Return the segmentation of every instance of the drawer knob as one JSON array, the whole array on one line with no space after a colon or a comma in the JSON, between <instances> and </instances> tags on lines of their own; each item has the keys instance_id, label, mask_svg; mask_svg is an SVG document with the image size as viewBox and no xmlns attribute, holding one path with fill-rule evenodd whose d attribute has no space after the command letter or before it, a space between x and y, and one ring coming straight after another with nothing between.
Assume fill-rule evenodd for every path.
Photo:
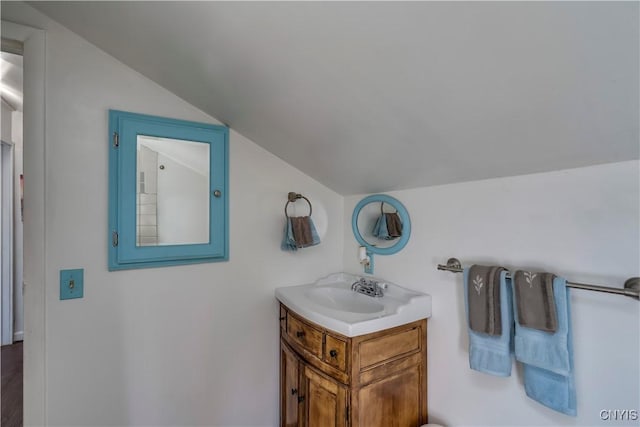
<instances>
[{"instance_id":1,"label":"drawer knob","mask_svg":"<svg viewBox=\"0 0 640 427\"><path fill-rule=\"evenodd\" d=\"M292 388L291 390L291 394L294 395L298 393L298 390L296 388Z\"/></svg>"},{"instance_id":2,"label":"drawer knob","mask_svg":"<svg viewBox=\"0 0 640 427\"><path fill-rule=\"evenodd\" d=\"M305 398L305 396L299 396L298 399L298 403L300 403L304 402Z\"/></svg>"},{"instance_id":3,"label":"drawer knob","mask_svg":"<svg viewBox=\"0 0 640 427\"><path fill-rule=\"evenodd\" d=\"M329 352L331 358L336 358L338 354L337 350L333 349Z\"/></svg>"},{"instance_id":4,"label":"drawer knob","mask_svg":"<svg viewBox=\"0 0 640 427\"><path fill-rule=\"evenodd\" d=\"M305 336L305 332L303 331L297 331L296 333L296 337L301 338Z\"/></svg>"}]
</instances>

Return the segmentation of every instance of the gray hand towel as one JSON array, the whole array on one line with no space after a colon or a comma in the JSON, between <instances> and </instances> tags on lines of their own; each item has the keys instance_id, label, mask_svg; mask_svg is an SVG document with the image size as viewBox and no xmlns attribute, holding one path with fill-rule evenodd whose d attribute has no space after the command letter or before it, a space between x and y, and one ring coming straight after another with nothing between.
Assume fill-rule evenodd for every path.
<instances>
[{"instance_id":1,"label":"gray hand towel","mask_svg":"<svg viewBox=\"0 0 640 427\"><path fill-rule=\"evenodd\" d=\"M297 248L303 248L311 245L313 241L309 221L310 216L306 216L302 217L291 217L290 220L292 224L293 234L296 244Z\"/></svg>"},{"instance_id":2,"label":"gray hand towel","mask_svg":"<svg viewBox=\"0 0 640 427\"><path fill-rule=\"evenodd\" d=\"M515 299L517 306L517 317L518 323L522 326L543 331L555 333L558 327L556 308L553 287L553 282L555 275L548 273L535 273L519 270L515 273L513 282Z\"/></svg>"},{"instance_id":3,"label":"gray hand towel","mask_svg":"<svg viewBox=\"0 0 640 427\"><path fill-rule=\"evenodd\" d=\"M469 326L473 331L486 334L493 336L502 335L502 329L500 291L500 273L505 270L503 267L495 266L486 266L474 265L469 269L468 280L468 304Z\"/></svg>"}]
</instances>

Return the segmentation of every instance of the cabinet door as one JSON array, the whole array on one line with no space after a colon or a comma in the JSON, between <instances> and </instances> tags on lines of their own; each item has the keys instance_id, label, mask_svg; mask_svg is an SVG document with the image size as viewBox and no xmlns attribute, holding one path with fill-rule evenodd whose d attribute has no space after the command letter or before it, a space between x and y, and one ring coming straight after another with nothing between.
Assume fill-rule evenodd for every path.
<instances>
[{"instance_id":1,"label":"cabinet door","mask_svg":"<svg viewBox=\"0 0 640 427\"><path fill-rule=\"evenodd\" d=\"M218 261L227 261L229 252L228 185L229 129L224 126L186 121L114 110L109 110L109 140L113 139L109 152L109 236L108 240L109 270L144 268Z\"/></svg>"},{"instance_id":2,"label":"cabinet door","mask_svg":"<svg viewBox=\"0 0 640 427\"><path fill-rule=\"evenodd\" d=\"M304 408L303 427L343 427L347 425L347 393L346 388L334 380L323 375L309 366L302 364L305 403Z\"/></svg>"},{"instance_id":3,"label":"cabinet door","mask_svg":"<svg viewBox=\"0 0 640 427\"><path fill-rule=\"evenodd\" d=\"M280 401L281 427L298 427L299 419L299 398L301 393L299 391L299 372L300 362L297 356L281 340L281 367L280 374L281 392Z\"/></svg>"},{"instance_id":4,"label":"cabinet door","mask_svg":"<svg viewBox=\"0 0 640 427\"><path fill-rule=\"evenodd\" d=\"M419 366L415 366L409 369L395 374L376 382L362 387L357 393L357 409L354 413L353 425L371 427L404 427L421 425L427 419L423 419L421 402L424 398L421 392L421 370Z\"/></svg>"}]
</instances>

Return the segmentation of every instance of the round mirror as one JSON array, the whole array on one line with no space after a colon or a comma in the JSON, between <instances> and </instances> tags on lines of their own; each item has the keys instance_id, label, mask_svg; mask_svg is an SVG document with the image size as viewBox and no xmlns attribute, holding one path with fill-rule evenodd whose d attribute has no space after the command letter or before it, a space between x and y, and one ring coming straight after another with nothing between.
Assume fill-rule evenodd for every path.
<instances>
[{"instance_id":1,"label":"round mirror","mask_svg":"<svg viewBox=\"0 0 640 427\"><path fill-rule=\"evenodd\" d=\"M386 255L397 253L407 244L411 231L411 223L407 210L401 202L391 196L378 194L365 197L355 206L352 217L352 227L354 235L360 245L366 247L368 251L375 254Z\"/></svg>"}]
</instances>

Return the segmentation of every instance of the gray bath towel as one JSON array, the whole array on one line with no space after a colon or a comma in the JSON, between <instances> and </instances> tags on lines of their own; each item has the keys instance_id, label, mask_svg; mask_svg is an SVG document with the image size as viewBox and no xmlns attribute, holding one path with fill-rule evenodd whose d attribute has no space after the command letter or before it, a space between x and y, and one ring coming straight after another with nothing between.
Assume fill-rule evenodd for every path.
<instances>
[{"instance_id":1,"label":"gray bath towel","mask_svg":"<svg viewBox=\"0 0 640 427\"><path fill-rule=\"evenodd\" d=\"M553 287L554 275L550 273L535 273L519 270L515 273L513 281L515 302L517 306L517 319L519 324L525 327L553 333L557 331L558 325L555 301Z\"/></svg>"},{"instance_id":2,"label":"gray bath towel","mask_svg":"<svg viewBox=\"0 0 640 427\"><path fill-rule=\"evenodd\" d=\"M473 331L486 334L493 336L501 335L502 331L500 289L500 273L505 270L503 267L495 266L486 266L474 265L469 269L468 280L468 304L469 326Z\"/></svg>"}]
</instances>

